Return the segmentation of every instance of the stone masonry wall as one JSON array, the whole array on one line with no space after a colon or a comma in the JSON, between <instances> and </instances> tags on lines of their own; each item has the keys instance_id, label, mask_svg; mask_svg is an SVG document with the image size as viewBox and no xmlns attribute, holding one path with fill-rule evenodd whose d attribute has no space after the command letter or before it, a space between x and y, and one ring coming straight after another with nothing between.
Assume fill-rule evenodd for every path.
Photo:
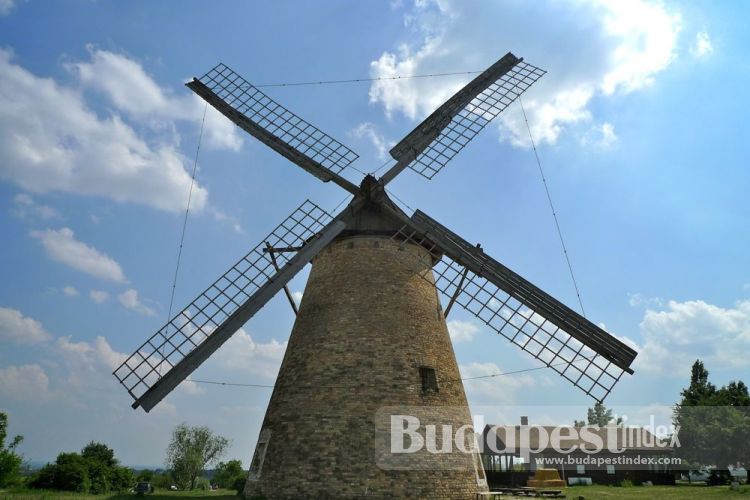
<instances>
[{"instance_id":1,"label":"stone masonry wall","mask_svg":"<svg viewBox=\"0 0 750 500\"><path fill-rule=\"evenodd\" d=\"M449 423L457 427L472 422L436 287L417 273L425 271L429 256L423 248L411 244L403 245L384 237L357 236L334 241L315 259L262 428L269 441L258 478L248 480L244 495L271 498L356 498L360 497L475 498L477 491L486 491L486 486L478 483L472 454L461 453L442 454L416 454L413 458L401 456L393 463L376 453L376 444L383 444L376 434L376 416L388 407L428 407L427 417L438 423ZM436 369L439 389L437 393L423 394L419 370L422 365Z\"/></svg>"}]
</instances>

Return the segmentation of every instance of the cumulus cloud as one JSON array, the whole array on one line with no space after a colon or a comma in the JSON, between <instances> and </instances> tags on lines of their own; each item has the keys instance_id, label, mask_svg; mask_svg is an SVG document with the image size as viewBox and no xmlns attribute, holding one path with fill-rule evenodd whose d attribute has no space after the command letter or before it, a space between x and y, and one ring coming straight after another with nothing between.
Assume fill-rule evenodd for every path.
<instances>
[{"instance_id":1,"label":"cumulus cloud","mask_svg":"<svg viewBox=\"0 0 750 500\"><path fill-rule=\"evenodd\" d=\"M39 77L14 62L9 50L0 49L0 176L34 193L56 191L106 197L115 201L137 203L176 213L184 209L191 177L185 167L187 160L178 150L178 138L173 134L155 141L146 141L123 118L116 107L127 99L116 102L107 116L98 116L88 105L79 89L64 86L52 79ZM91 62L84 78L82 69L78 72L82 86L99 78L109 78L102 72L111 68ZM118 73L124 87L134 82L136 92L146 86L137 70L130 73ZM193 207L197 212L206 205L208 193L204 187L196 185L193 191ZM116 59L129 61L126 57L95 50L91 55L95 61L98 55L109 54ZM153 105L153 100L135 94L130 96L135 101ZM123 113L141 120L127 108ZM157 114L155 119L167 120L164 113ZM166 122L163 127L173 128L173 122ZM105 94L114 100L114 93Z\"/></svg>"},{"instance_id":2,"label":"cumulus cloud","mask_svg":"<svg viewBox=\"0 0 750 500\"><path fill-rule=\"evenodd\" d=\"M455 320L447 321L447 326L449 331L451 340L455 343L471 341L476 333L479 331L479 327L474 323L467 321Z\"/></svg>"},{"instance_id":3,"label":"cumulus cloud","mask_svg":"<svg viewBox=\"0 0 750 500\"><path fill-rule=\"evenodd\" d=\"M301 304L303 293L302 291L296 291L292 292L292 297L298 307Z\"/></svg>"},{"instance_id":4,"label":"cumulus cloud","mask_svg":"<svg viewBox=\"0 0 750 500\"><path fill-rule=\"evenodd\" d=\"M475 404L505 404L514 402L519 388L529 388L539 385L533 376L526 374L497 375L505 372L496 363L478 363L460 364L460 371L467 393L467 397Z\"/></svg>"},{"instance_id":5,"label":"cumulus cloud","mask_svg":"<svg viewBox=\"0 0 750 500\"><path fill-rule=\"evenodd\" d=\"M382 134L378 133L374 124L370 122L365 122L360 124L350 132L353 137L360 139L366 139L370 141L377 153L377 157L381 160L385 160L389 157L388 152L394 143L390 143L386 141Z\"/></svg>"},{"instance_id":6,"label":"cumulus cloud","mask_svg":"<svg viewBox=\"0 0 750 500\"><path fill-rule=\"evenodd\" d=\"M603 149L607 148L615 144L619 140L611 123L604 122L590 128L588 132L583 135L580 142L582 146L592 146Z\"/></svg>"},{"instance_id":7,"label":"cumulus cloud","mask_svg":"<svg viewBox=\"0 0 750 500\"><path fill-rule=\"evenodd\" d=\"M74 297L79 295L79 293L77 289L71 286L65 286L62 291L63 291L63 294L69 297Z\"/></svg>"},{"instance_id":8,"label":"cumulus cloud","mask_svg":"<svg viewBox=\"0 0 750 500\"><path fill-rule=\"evenodd\" d=\"M158 126L168 126L172 120L186 120L196 122L201 119L206 103L194 94L175 96L170 91L159 86L146 72L138 62L123 55L87 46L91 57L91 61L72 63L66 66L77 75L84 86L97 90L107 96L117 108L131 117ZM207 147L218 149L240 150L242 140L234 124L209 105L207 110L204 131Z\"/></svg>"},{"instance_id":9,"label":"cumulus cloud","mask_svg":"<svg viewBox=\"0 0 750 500\"><path fill-rule=\"evenodd\" d=\"M15 5L16 5L15 0L0 0L0 16L4 16L10 14L10 12L14 9Z\"/></svg>"},{"instance_id":10,"label":"cumulus cloud","mask_svg":"<svg viewBox=\"0 0 750 500\"><path fill-rule=\"evenodd\" d=\"M589 105L593 97L632 92L652 84L659 73L669 66L675 56L681 16L660 3L637 0L627 2L588 0L572 3L540 2L483 2L468 4L454 0L419 1L404 16L407 27L411 28L408 40L401 42L397 49L385 52L371 64L371 77L383 77L484 69L507 49L550 72L525 96L524 103L535 139L539 142L554 143L565 129L594 120ZM389 117L398 112L414 120L423 118L465 84L471 75L423 79L382 80L374 82L370 89L370 101L381 105ZM514 106L504 112L500 119L501 138L519 146L528 145L528 137L520 111ZM549 40L557 40L554 47L540 46L536 30L528 29L529 19L555 19L543 26ZM613 125L601 129L604 138L614 133Z\"/></svg>"},{"instance_id":11,"label":"cumulus cloud","mask_svg":"<svg viewBox=\"0 0 750 500\"><path fill-rule=\"evenodd\" d=\"M180 390L186 394L191 395L198 395L203 394L206 392L204 388L199 386L199 384L189 378L187 378L178 386Z\"/></svg>"},{"instance_id":12,"label":"cumulus cloud","mask_svg":"<svg viewBox=\"0 0 750 500\"><path fill-rule=\"evenodd\" d=\"M69 366L74 366L86 372L92 372L106 370L111 371L118 367L127 357L126 354L115 351L104 337L98 336L91 342L82 341L78 342L72 341L72 336L64 336L58 338L56 346L63 359L68 362Z\"/></svg>"},{"instance_id":13,"label":"cumulus cloud","mask_svg":"<svg viewBox=\"0 0 750 500\"><path fill-rule=\"evenodd\" d=\"M122 395L116 379L110 374L127 358L126 354L116 351L103 336L98 336L90 341L75 341L72 336L64 336L58 338L54 346L54 358L58 365L52 391L63 399L64 404L76 406L83 410L89 410L93 407L104 403L103 397L105 393L111 397L119 399ZM97 394L97 398L92 398L91 394Z\"/></svg>"},{"instance_id":14,"label":"cumulus cloud","mask_svg":"<svg viewBox=\"0 0 750 500\"><path fill-rule=\"evenodd\" d=\"M279 342L274 339L266 343L255 342L244 329L240 329L219 350L209 363L215 362L217 366L233 371L252 374L272 379L276 376L288 342Z\"/></svg>"},{"instance_id":15,"label":"cumulus cloud","mask_svg":"<svg viewBox=\"0 0 750 500\"><path fill-rule=\"evenodd\" d=\"M737 302L734 307L724 308L699 300L682 302L668 301L666 309L659 311L647 310L639 328L644 339L635 367L649 372L668 374L683 377L689 374L690 366L698 357L708 365L739 369L750 369L750 360L746 354L750 349L750 300Z\"/></svg>"},{"instance_id":16,"label":"cumulus cloud","mask_svg":"<svg viewBox=\"0 0 750 500\"><path fill-rule=\"evenodd\" d=\"M83 272L99 278L119 283L123 283L127 281L120 265L113 259L96 249L75 239L74 231L66 227L58 230L31 231L31 235L41 242L47 254L51 259Z\"/></svg>"},{"instance_id":17,"label":"cumulus cloud","mask_svg":"<svg viewBox=\"0 0 750 500\"><path fill-rule=\"evenodd\" d=\"M0 307L0 339L23 344L35 344L44 342L51 339L51 335L44 329L41 323L29 317L24 316L20 311L9 308Z\"/></svg>"},{"instance_id":18,"label":"cumulus cloud","mask_svg":"<svg viewBox=\"0 0 750 500\"><path fill-rule=\"evenodd\" d=\"M34 401L38 401L45 398L48 392L49 384L49 377L41 366L37 364L27 364L18 366L12 365L0 369L0 392L7 397L17 399Z\"/></svg>"},{"instance_id":19,"label":"cumulus cloud","mask_svg":"<svg viewBox=\"0 0 750 500\"><path fill-rule=\"evenodd\" d=\"M697 58L701 58L709 56L713 53L714 49L710 37L708 33L704 31L697 33L695 39L694 43L690 50L691 55Z\"/></svg>"},{"instance_id":20,"label":"cumulus cloud","mask_svg":"<svg viewBox=\"0 0 750 500\"><path fill-rule=\"evenodd\" d=\"M639 293L628 293L628 302L631 307L662 307L664 303L663 299L659 297L646 297Z\"/></svg>"},{"instance_id":21,"label":"cumulus cloud","mask_svg":"<svg viewBox=\"0 0 750 500\"><path fill-rule=\"evenodd\" d=\"M138 292L134 289L129 289L118 296L118 300L122 306L145 316L154 316L156 311L142 303L138 295Z\"/></svg>"},{"instance_id":22,"label":"cumulus cloud","mask_svg":"<svg viewBox=\"0 0 750 500\"><path fill-rule=\"evenodd\" d=\"M105 302L109 297L109 293L105 291L99 290L90 290L89 295L92 301L98 304Z\"/></svg>"},{"instance_id":23,"label":"cumulus cloud","mask_svg":"<svg viewBox=\"0 0 750 500\"><path fill-rule=\"evenodd\" d=\"M61 217L58 211L53 208L46 205L37 203L31 196L25 193L18 193L13 199L14 208L13 212L15 216L21 219L39 219L46 220L59 218Z\"/></svg>"}]
</instances>

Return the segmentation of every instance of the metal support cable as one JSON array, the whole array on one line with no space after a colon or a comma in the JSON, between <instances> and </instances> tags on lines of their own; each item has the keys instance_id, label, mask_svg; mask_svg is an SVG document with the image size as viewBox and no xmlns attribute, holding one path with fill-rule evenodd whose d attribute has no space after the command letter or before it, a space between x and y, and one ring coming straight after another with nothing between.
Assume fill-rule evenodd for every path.
<instances>
[{"instance_id":1,"label":"metal support cable","mask_svg":"<svg viewBox=\"0 0 750 500\"><path fill-rule=\"evenodd\" d=\"M196 151L194 159L194 163L191 175L191 181L188 194L188 198L182 226L174 276L172 286L169 306L167 318L167 334L172 317L172 313L179 271L181 262L181 258L189 213L197 168L198 161L202 140L208 103L205 103ZM159 366L159 376L161 376L161 363ZM162 356L161 351L159 348L159 356Z\"/></svg>"},{"instance_id":2,"label":"metal support cable","mask_svg":"<svg viewBox=\"0 0 750 500\"><path fill-rule=\"evenodd\" d=\"M475 380L500 377L524 373L541 370L550 367L568 364L568 362L561 362L541 366L505 372L500 372L484 375L454 379L444 380L443 383L452 383ZM264 388L274 388L275 385L262 384L240 383L193 379L186 379L191 382L196 383L215 385L243 387ZM316 389L346 388L356 387L350 385L317 385ZM395 385L410 386L417 385L413 383L405 383L403 384L389 384L389 386ZM591 359L586 357L582 357L576 361L583 361ZM369 386L378 387L380 384L367 385ZM362 387L359 384L357 387Z\"/></svg>"},{"instance_id":3,"label":"metal support cable","mask_svg":"<svg viewBox=\"0 0 750 500\"><path fill-rule=\"evenodd\" d=\"M414 75L407 75L403 76L399 75L388 77L363 78L336 80L297 82L273 83L268 84L254 85L255 88L276 87L288 87L333 84L362 83L367 82L424 78L477 74L483 72L480 70L475 71L469 71Z\"/></svg>"},{"instance_id":4,"label":"metal support cable","mask_svg":"<svg viewBox=\"0 0 750 500\"><path fill-rule=\"evenodd\" d=\"M518 99L520 105L534 154L538 168L553 217L558 235L564 255L574 287L583 318L587 317L586 316L579 288L576 280L571 262L564 240L558 218L551 196L546 178L530 128L526 113L520 95Z\"/></svg>"}]
</instances>

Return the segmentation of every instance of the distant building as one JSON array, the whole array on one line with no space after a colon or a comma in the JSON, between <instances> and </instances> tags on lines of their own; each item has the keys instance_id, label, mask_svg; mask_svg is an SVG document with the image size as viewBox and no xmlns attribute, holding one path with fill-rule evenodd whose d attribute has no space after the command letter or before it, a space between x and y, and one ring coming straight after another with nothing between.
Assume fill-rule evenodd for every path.
<instances>
[{"instance_id":1,"label":"distant building","mask_svg":"<svg viewBox=\"0 0 750 500\"><path fill-rule=\"evenodd\" d=\"M487 425L483 431L482 458L489 486L524 486L537 468L557 468L561 478L569 485L588 479L597 484L619 484L625 479L637 484L649 481L655 484L674 484L675 479L673 451L668 444L644 428L609 426L605 427L587 426L581 428L569 427L528 425L527 419L523 418L522 425L510 426L499 426Z\"/></svg>"}]
</instances>

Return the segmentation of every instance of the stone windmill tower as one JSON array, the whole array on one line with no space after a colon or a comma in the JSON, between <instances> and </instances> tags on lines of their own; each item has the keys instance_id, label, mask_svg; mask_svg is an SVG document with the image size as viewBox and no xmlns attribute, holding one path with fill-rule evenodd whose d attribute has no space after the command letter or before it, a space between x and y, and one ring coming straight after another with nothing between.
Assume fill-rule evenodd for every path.
<instances>
[{"instance_id":1,"label":"stone windmill tower","mask_svg":"<svg viewBox=\"0 0 750 500\"><path fill-rule=\"evenodd\" d=\"M630 365L637 354L613 337L422 212L406 215L389 198L384 187L407 167L430 179L478 133L545 72L508 53L443 104L390 151L396 163L379 179L367 175L358 187L340 174L358 157L353 151L278 104L223 64L186 85L248 133L324 182L334 182L354 196L348 206L334 216L307 200L270 234L134 352L114 373L135 400L133 406L149 411L215 351L283 288L297 316L250 466L245 495L273 498L382 496L386 497L471 498L487 488L470 432L444 441L440 435L430 444L430 425L470 426L471 419L445 319L456 302L501 335L554 370L597 400L603 400ZM286 285L310 261L313 265L298 311ZM443 310L439 295L448 302Z\"/></svg>"}]
</instances>

